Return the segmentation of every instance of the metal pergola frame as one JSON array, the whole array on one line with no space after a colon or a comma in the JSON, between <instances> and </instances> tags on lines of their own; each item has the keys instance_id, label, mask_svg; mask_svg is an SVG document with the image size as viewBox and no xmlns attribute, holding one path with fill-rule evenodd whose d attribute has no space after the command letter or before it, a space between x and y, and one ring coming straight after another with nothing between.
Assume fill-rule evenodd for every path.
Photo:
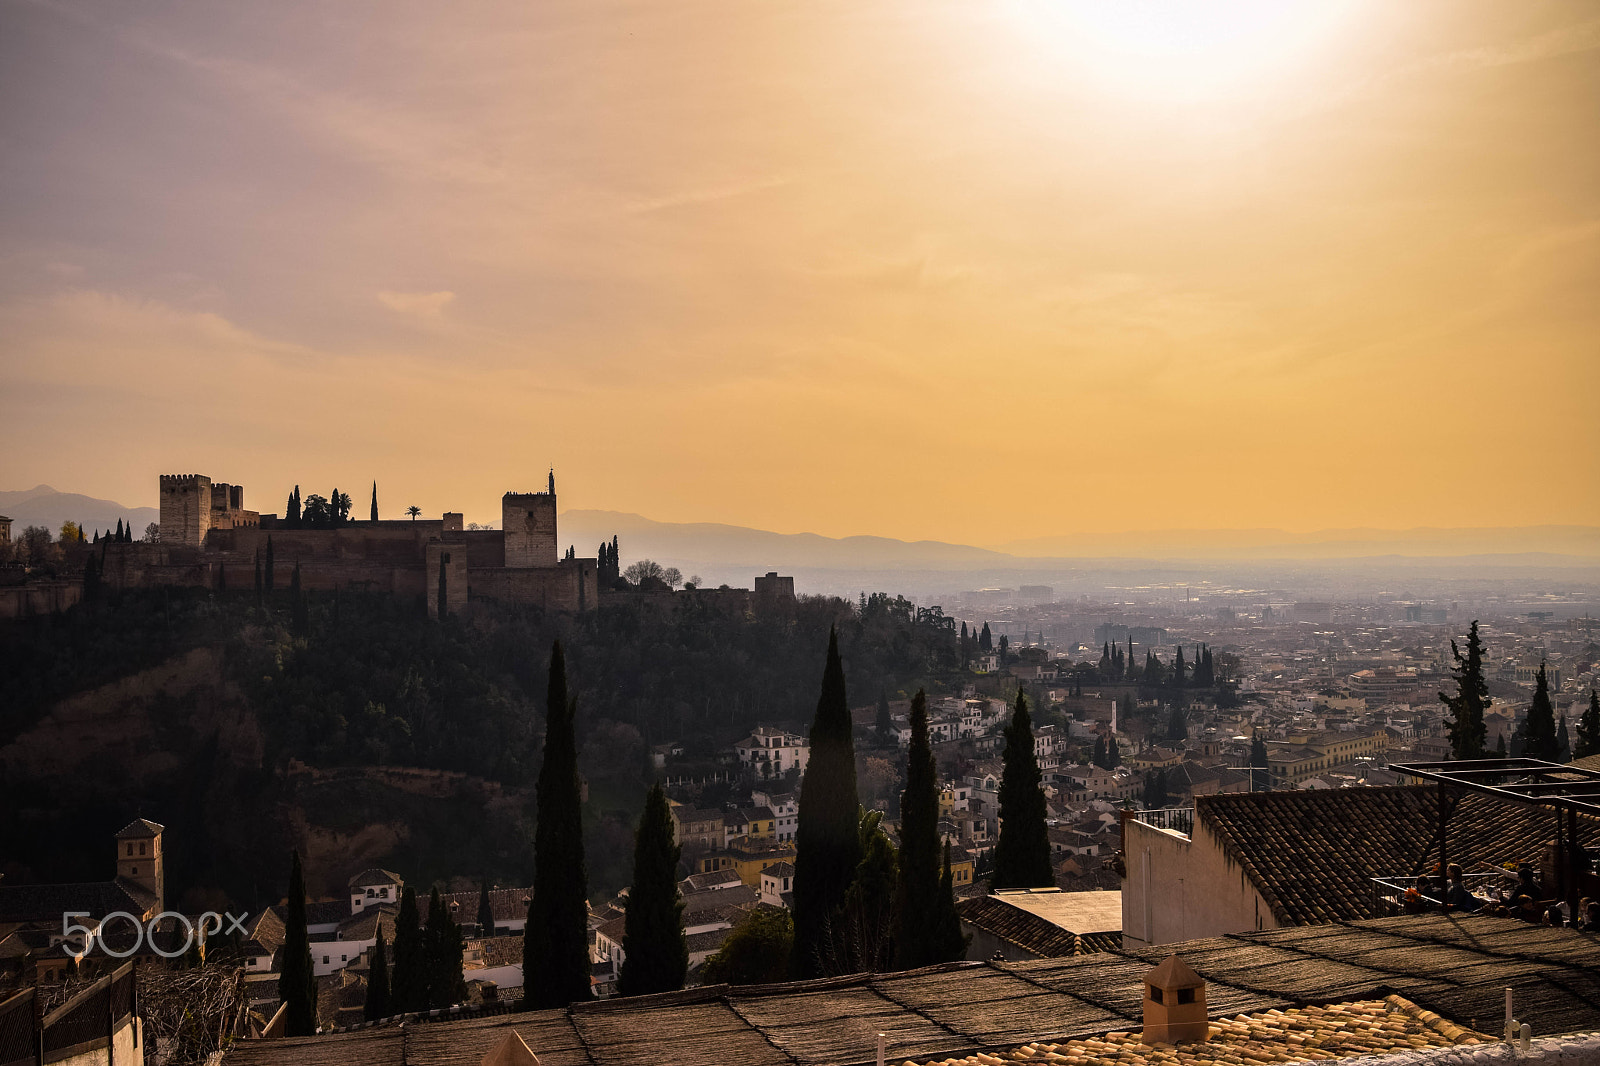
<instances>
[{"instance_id":1,"label":"metal pergola frame","mask_svg":"<svg viewBox=\"0 0 1600 1066\"><path fill-rule=\"evenodd\" d=\"M1600 818L1600 772L1529 758L1508 758L1400 764L1391 764L1389 769L1397 773L1482 793L1513 802L1572 811ZM1508 777L1521 779L1508 782L1501 780Z\"/></svg>"},{"instance_id":2,"label":"metal pergola frame","mask_svg":"<svg viewBox=\"0 0 1600 1066\"><path fill-rule=\"evenodd\" d=\"M1579 841L1579 815L1600 822L1600 772L1530 758L1506 758L1399 764L1389 765L1393 772L1439 785L1439 840L1441 873L1447 862L1447 794L1452 790L1473 791L1510 803L1547 808L1555 814L1557 870L1570 915L1576 919L1582 856Z\"/></svg>"}]
</instances>

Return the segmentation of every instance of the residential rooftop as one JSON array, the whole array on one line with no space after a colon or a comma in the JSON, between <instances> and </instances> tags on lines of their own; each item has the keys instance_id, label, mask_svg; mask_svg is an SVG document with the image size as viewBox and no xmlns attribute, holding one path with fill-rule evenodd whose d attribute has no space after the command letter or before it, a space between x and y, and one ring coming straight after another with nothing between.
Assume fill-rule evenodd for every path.
<instances>
[{"instance_id":1,"label":"residential rooftop","mask_svg":"<svg viewBox=\"0 0 1600 1066\"><path fill-rule=\"evenodd\" d=\"M923 1063L984 1053L994 1057L1030 1044L1054 1044L1142 1030L1143 977L1174 950L1207 982L1207 1007L1216 1021L1312 1006L1350 1005L1395 995L1469 1029L1496 1028L1504 1010L1504 988L1514 989L1518 1017L1541 1035L1600 1029L1600 938L1569 929L1545 928L1497 917L1420 915L1254 932L1149 949L1015 963L956 963L914 971L762 986L715 985L680 992L469 1020L380 1025L321 1037L238 1042L226 1054L224 1066L475 1066L512 1028L520 1034L545 1066L848 1066L875 1061L876 1033L885 1032L891 1061Z\"/></svg>"}]
</instances>

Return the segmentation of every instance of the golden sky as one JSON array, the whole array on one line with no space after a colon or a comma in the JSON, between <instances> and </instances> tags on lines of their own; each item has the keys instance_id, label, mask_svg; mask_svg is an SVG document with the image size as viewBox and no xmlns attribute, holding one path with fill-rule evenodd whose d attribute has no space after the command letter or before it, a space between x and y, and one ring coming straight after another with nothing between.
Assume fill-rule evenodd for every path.
<instances>
[{"instance_id":1,"label":"golden sky","mask_svg":"<svg viewBox=\"0 0 1600 1066\"><path fill-rule=\"evenodd\" d=\"M1532 0L1068 0L434 3L0 3L0 488L53 486L148 506L160 472L200 472L246 485L246 505L276 512L288 488L364 490L376 477L387 514L412 504L493 521L503 490L538 488L554 463L565 508L611 508L668 520L990 544L1082 530L1600 523L1600 6Z\"/></svg>"}]
</instances>

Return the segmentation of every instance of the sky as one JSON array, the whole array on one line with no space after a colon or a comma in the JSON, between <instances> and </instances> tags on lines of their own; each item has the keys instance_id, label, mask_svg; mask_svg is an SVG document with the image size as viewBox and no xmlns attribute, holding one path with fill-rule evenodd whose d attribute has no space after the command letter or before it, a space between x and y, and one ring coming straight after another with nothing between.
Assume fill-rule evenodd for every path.
<instances>
[{"instance_id":1,"label":"sky","mask_svg":"<svg viewBox=\"0 0 1600 1066\"><path fill-rule=\"evenodd\" d=\"M423 3L0 2L0 489L37 485L152 506L159 473L200 473L245 486L246 506L279 513L290 485L364 498L374 478L387 516L411 504L495 522L501 492L538 490L554 465L563 505L774 529L994 544L1084 531L1600 524L1600 16L1593 2L1446 0L1102 0Z\"/></svg>"}]
</instances>

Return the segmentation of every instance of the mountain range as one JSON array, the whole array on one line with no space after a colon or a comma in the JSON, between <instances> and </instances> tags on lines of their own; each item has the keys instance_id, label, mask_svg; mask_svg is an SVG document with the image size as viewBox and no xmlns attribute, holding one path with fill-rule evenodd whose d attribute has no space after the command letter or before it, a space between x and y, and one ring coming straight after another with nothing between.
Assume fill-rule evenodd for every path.
<instances>
[{"instance_id":1,"label":"mountain range","mask_svg":"<svg viewBox=\"0 0 1600 1066\"><path fill-rule=\"evenodd\" d=\"M0 492L0 514L13 519L12 535L15 540L27 526L45 526L55 536L66 521L78 522L92 539L93 532L115 529L119 520L133 528L135 538L141 537L147 525L159 522L159 509L150 507L129 507L119 503L75 493L62 492L42 483L32 489Z\"/></svg>"}]
</instances>

